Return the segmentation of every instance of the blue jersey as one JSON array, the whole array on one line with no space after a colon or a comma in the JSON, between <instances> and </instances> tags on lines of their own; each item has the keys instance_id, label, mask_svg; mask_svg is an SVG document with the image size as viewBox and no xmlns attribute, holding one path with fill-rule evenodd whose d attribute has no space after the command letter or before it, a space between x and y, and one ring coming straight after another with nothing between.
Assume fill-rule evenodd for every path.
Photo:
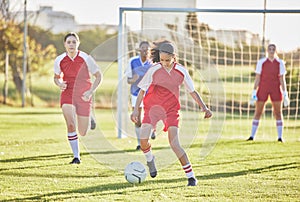
<instances>
[{"instance_id":1,"label":"blue jersey","mask_svg":"<svg viewBox=\"0 0 300 202\"><path fill-rule=\"evenodd\" d=\"M139 78L135 83L131 84L131 86L130 91L132 95L137 96L139 92L140 88L137 86L140 81L143 77L147 71L152 65L152 61L150 60L146 60L143 64L140 56L134 56L136 57L132 57L129 62L129 67L127 68L126 75L128 78L132 78L134 74L136 74L140 77Z\"/></svg>"}]
</instances>

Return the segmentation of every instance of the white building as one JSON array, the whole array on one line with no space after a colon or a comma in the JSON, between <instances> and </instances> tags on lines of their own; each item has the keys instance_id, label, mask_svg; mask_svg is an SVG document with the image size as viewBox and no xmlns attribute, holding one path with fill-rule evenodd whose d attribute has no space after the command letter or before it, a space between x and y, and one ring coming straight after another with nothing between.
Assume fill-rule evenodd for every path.
<instances>
[{"instance_id":1,"label":"white building","mask_svg":"<svg viewBox=\"0 0 300 202\"><path fill-rule=\"evenodd\" d=\"M46 30L48 30L54 33L55 34L63 32L73 31L77 31L77 24L74 16L68 13L61 11L54 11L51 6L41 6L39 10L35 11L27 11L27 18L28 24L35 25L33 26L38 26ZM18 12L15 14L17 22L22 22L24 19L24 13L22 12Z\"/></svg>"},{"instance_id":2,"label":"white building","mask_svg":"<svg viewBox=\"0 0 300 202\"><path fill-rule=\"evenodd\" d=\"M48 30L55 34L73 31L78 32L84 30L92 29L97 28L106 29L108 34L116 33L117 31L117 25L110 25L94 24L82 25L78 24L75 20L75 17L71 14L61 11L54 11L52 7L53 6L41 6L39 10L35 11L27 11L27 19L29 24L36 26L38 26L46 30ZM16 14L15 12L16 20L21 23L24 19L24 13L22 12L17 12Z\"/></svg>"},{"instance_id":3,"label":"white building","mask_svg":"<svg viewBox=\"0 0 300 202\"><path fill-rule=\"evenodd\" d=\"M235 47L245 44L249 46L260 46L262 42L261 37L260 39L259 34L255 34L249 31L245 30L209 30L207 34L209 38L214 38L218 41L228 46Z\"/></svg>"},{"instance_id":4,"label":"white building","mask_svg":"<svg viewBox=\"0 0 300 202\"><path fill-rule=\"evenodd\" d=\"M173 30L177 33L187 36L185 29L187 17L188 13L184 13L174 12L171 13L167 12L143 12L142 17L142 30L150 30L150 34L155 37L155 33L152 33L151 30L155 32L159 31L166 34L165 38L169 38L168 33L169 30ZM225 45L235 47L238 45L245 44L251 46L261 46L262 40L259 35L246 30L210 30L207 34L207 38L214 38ZM197 0L143 0L142 7L147 8L196 8ZM146 34L148 32L143 32ZM187 40L187 38L184 39Z\"/></svg>"}]
</instances>

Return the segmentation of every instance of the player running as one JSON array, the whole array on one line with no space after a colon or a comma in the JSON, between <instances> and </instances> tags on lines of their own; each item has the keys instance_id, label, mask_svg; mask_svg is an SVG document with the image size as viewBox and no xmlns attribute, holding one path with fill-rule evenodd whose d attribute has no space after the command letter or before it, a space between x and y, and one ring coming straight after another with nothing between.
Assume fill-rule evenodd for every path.
<instances>
[{"instance_id":1,"label":"player running","mask_svg":"<svg viewBox=\"0 0 300 202\"><path fill-rule=\"evenodd\" d=\"M253 141L258 127L260 118L264 108L266 102L269 96L270 96L275 116L278 136L278 141L283 143L282 134L283 130L282 101L282 96L284 101L284 106L289 106L289 100L286 86L286 82L285 77L286 71L285 66L283 61L277 57L276 52L276 44L268 44L268 53L267 57L260 59L257 63L256 69L255 71L256 75L254 84L254 88L251 99L251 105L256 101L256 105L254 117L252 123L252 128L250 137L246 140Z\"/></svg>"},{"instance_id":2,"label":"player running","mask_svg":"<svg viewBox=\"0 0 300 202\"><path fill-rule=\"evenodd\" d=\"M139 45L139 50L140 54L137 56L132 57L129 62L129 66L126 70L126 71L127 80L128 84L131 84L130 90L131 96L131 104L133 109L135 105L138 93L139 93L140 88L137 86L140 81L147 71L152 65L152 61L150 57L150 45L148 41L141 41ZM135 124L135 130L138 144L136 148L136 150L140 150L140 138L141 116L141 112L143 105L141 104L142 105L138 108L139 112L138 120ZM153 132L151 136L152 139L155 139L155 133Z\"/></svg>"},{"instance_id":3,"label":"player running","mask_svg":"<svg viewBox=\"0 0 300 202\"><path fill-rule=\"evenodd\" d=\"M149 137L153 129L155 128L158 121L162 120L164 124L164 132L168 131L168 137L170 146L178 158L188 179L188 186L193 186L197 185L197 180L192 169L192 165L189 161L188 157L184 150L179 143L178 130L180 105L179 96L179 89L181 84L184 83L186 88L192 97L202 109L205 113L205 118L210 118L212 114L203 101L194 87L193 82L186 68L177 63L176 62L176 56L174 46L170 43L163 43L159 49L160 62L151 67L138 85L141 89L138 95L135 107L133 112L131 115L131 120L136 123L138 120L139 113L138 108L143 100L144 106L144 116L141 128L141 148L146 158L148 167L149 167L150 176L154 178L157 174L157 170L155 164L155 158L151 150L151 145L149 141Z\"/></svg>"},{"instance_id":4,"label":"player running","mask_svg":"<svg viewBox=\"0 0 300 202\"><path fill-rule=\"evenodd\" d=\"M70 164L80 164L80 155L76 125L78 125L78 131L81 136L85 136L90 127L90 123L92 100L92 95L100 84L102 79L102 75L97 64L91 56L79 50L78 49L80 43L78 35L73 32L69 32L64 38L64 45L66 52L60 55L55 59L54 66L54 81L61 91L60 103L67 127L68 138L74 157ZM95 78L93 84L91 81L90 74L92 74Z\"/></svg>"}]
</instances>

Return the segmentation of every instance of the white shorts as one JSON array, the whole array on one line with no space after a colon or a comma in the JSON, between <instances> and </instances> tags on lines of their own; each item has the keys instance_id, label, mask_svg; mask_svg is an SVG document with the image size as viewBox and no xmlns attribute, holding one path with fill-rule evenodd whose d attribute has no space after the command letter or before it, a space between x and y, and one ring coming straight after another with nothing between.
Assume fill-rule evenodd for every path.
<instances>
[{"instance_id":1,"label":"white shorts","mask_svg":"<svg viewBox=\"0 0 300 202\"><path fill-rule=\"evenodd\" d=\"M131 95L131 101L132 107L136 107L135 106L137 98L137 96ZM143 107L143 103L142 101L140 107Z\"/></svg>"}]
</instances>

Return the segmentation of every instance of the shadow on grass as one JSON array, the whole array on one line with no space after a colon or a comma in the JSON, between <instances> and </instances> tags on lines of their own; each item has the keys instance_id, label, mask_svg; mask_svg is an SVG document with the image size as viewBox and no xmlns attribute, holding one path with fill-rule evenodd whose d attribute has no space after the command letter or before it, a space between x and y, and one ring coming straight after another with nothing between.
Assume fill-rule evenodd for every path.
<instances>
[{"instance_id":1,"label":"shadow on grass","mask_svg":"<svg viewBox=\"0 0 300 202\"><path fill-rule=\"evenodd\" d=\"M247 162L270 160L278 159L295 158L299 158L300 156L299 154L279 153L266 153L263 155L254 155L250 153L246 156L238 157L241 159L227 160L223 159L223 161L220 161L216 163L208 162L204 165L193 165L194 168L200 167L201 168L205 167L222 165L231 164L235 164L240 163ZM242 148L245 149L249 149L255 148L255 146L263 147L272 144L276 145L276 144L280 147L289 145L287 144L282 144L281 142L275 141L256 141L234 140L223 140L218 142L216 146L230 147L233 150L237 150L237 151ZM199 144L198 145L194 145L190 148L201 146L200 147L204 145ZM231 159L232 155L228 157Z\"/></svg>"},{"instance_id":2,"label":"shadow on grass","mask_svg":"<svg viewBox=\"0 0 300 202\"><path fill-rule=\"evenodd\" d=\"M89 197L101 197L101 196L118 194L123 195L127 193L132 188L136 188L140 191L152 191L157 189L162 190L161 186L155 188L146 186L153 183L154 181L146 181L139 185L133 185L126 182L115 183L105 184L70 190L66 191L62 191L54 192L27 197L20 197L11 199L3 200L4 201L17 201L40 200L76 200L76 198ZM196 176L200 180L207 180L214 179L227 178L245 175L252 174L258 174L266 172L274 171L278 171L290 169L296 169L300 168L299 163L295 162L291 162L293 163L273 165L254 169L243 170L235 172L230 172L218 173L209 175L201 176ZM156 184L180 184L177 186L168 186L167 189L173 189L181 187L183 188L187 186L179 183L187 180L184 178L173 178L171 179L165 179L155 180Z\"/></svg>"},{"instance_id":3,"label":"shadow on grass","mask_svg":"<svg viewBox=\"0 0 300 202\"><path fill-rule=\"evenodd\" d=\"M72 158L72 154L70 153L66 153L68 154L60 154L44 155L36 156L24 157L8 159L4 159L0 160L0 163L8 163L15 162L34 161L43 161L56 159L63 158ZM127 150L120 150L108 151L90 152L81 152L80 155L83 156L87 156L93 154L113 154L129 152L141 152L134 149L129 149ZM0 170L1 172L1 168Z\"/></svg>"},{"instance_id":4,"label":"shadow on grass","mask_svg":"<svg viewBox=\"0 0 300 202\"><path fill-rule=\"evenodd\" d=\"M56 200L60 201L69 199L70 200L76 200L76 198L91 197L101 197L107 195L111 195L118 194L123 195L130 190L127 190L133 188L138 188L138 191L142 192L143 191L148 191L161 190L162 188L161 186L156 188L146 186L153 183L153 181L146 181L141 184L134 185L126 182L118 183L113 183L93 186L65 191L54 192L46 194L42 194L34 196L28 197L22 197L4 200L3 201L16 201L49 200ZM173 183L171 184L178 183L183 181L185 182L187 178L175 178L171 179L167 179L155 180L155 183L164 183L168 184ZM170 190L181 187L186 187L186 185L180 185L176 186L169 186L166 188ZM78 197L75 196L78 195Z\"/></svg>"},{"instance_id":5,"label":"shadow on grass","mask_svg":"<svg viewBox=\"0 0 300 202\"><path fill-rule=\"evenodd\" d=\"M300 164L296 162L292 162L290 163L282 164L272 165L264 167L252 169L243 170L234 172L227 172L211 174L211 175L198 176L199 179L203 180L216 179L233 177L251 174L259 174L267 172L275 171L279 171L291 169L298 169L300 168Z\"/></svg>"},{"instance_id":6,"label":"shadow on grass","mask_svg":"<svg viewBox=\"0 0 300 202\"><path fill-rule=\"evenodd\" d=\"M62 114L62 112L58 111L52 111L54 112L49 111L45 111L33 112L34 111L22 112L18 111L16 112L0 112L0 115L41 115L56 114Z\"/></svg>"},{"instance_id":7,"label":"shadow on grass","mask_svg":"<svg viewBox=\"0 0 300 202\"><path fill-rule=\"evenodd\" d=\"M16 158L8 159L4 159L0 160L0 163L22 162L27 161L41 161L57 159L62 158L71 158L73 154L69 153L65 153L67 154L55 154L47 155L33 156ZM85 152L81 152L80 156L94 155L101 154L115 154L129 152L127 153L141 152L134 149L127 149L125 150L115 150L99 151ZM250 145L254 142L238 141L234 140L232 141L220 142L216 144L220 144L228 146L232 144L235 144ZM193 144L188 147L190 148L200 148L204 147L203 144ZM154 147L153 149L155 150L170 149L170 146L164 146L159 147ZM292 157L299 157L299 155L294 155L286 156L286 155L281 158ZM271 142L255 142L255 144L268 144ZM228 162L222 162L219 164L230 163L235 163L238 161L232 161ZM220 165L218 164L209 164L212 165ZM268 157L264 159L270 159L270 157ZM244 161L248 161L249 159L245 159L247 160L242 160ZM280 158L277 156L273 158ZM262 159L261 157L258 159Z\"/></svg>"},{"instance_id":8,"label":"shadow on grass","mask_svg":"<svg viewBox=\"0 0 300 202\"><path fill-rule=\"evenodd\" d=\"M22 170L29 169L42 169L44 168L51 171L51 168L56 168L56 169L62 166L64 166L61 168L65 169L66 168L66 164L62 164L48 165L38 166L18 167L20 168L4 169L8 171L4 172L1 172L0 175L3 176L22 177L27 177L31 179L36 178L49 178L54 179L52 178L59 179L65 179L69 178L73 179L80 178L87 178L85 179L91 178L108 177L111 175L107 172L99 172L94 174L89 174L81 173L79 174L70 172L68 173L64 173L48 172L46 171L41 174L37 173L29 173ZM70 165L70 170L74 168L77 165ZM18 171L13 171L13 169L17 170Z\"/></svg>"},{"instance_id":9,"label":"shadow on grass","mask_svg":"<svg viewBox=\"0 0 300 202\"><path fill-rule=\"evenodd\" d=\"M0 163L7 163L16 162L33 161L43 161L56 159L63 158L71 157L72 156L69 152L68 154L60 154L46 155L34 156L26 157L14 158L10 159L6 159L0 160ZM84 152L82 155L86 155Z\"/></svg>"}]
</instances>

